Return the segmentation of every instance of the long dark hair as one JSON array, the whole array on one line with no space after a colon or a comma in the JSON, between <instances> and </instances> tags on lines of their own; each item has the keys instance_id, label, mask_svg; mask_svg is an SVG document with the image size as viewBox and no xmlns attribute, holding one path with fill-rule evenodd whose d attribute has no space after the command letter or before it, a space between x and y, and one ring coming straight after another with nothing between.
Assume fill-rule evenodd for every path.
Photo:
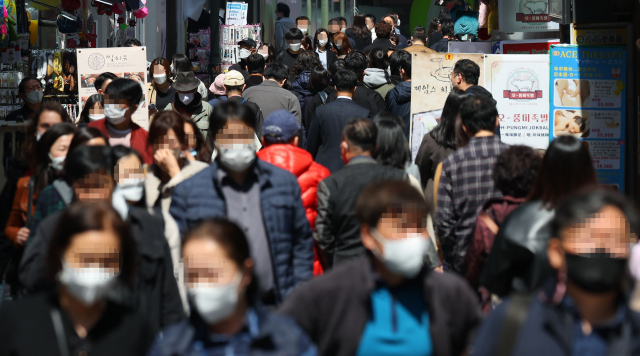
<instances>
[{"instance_id":1,"label":"long dark hair","mask_svg":"<svg viewBox=\"0 0 640 356\"><path fill-rule=\"evenodd\" d=\"M90 112L89 111L96 103L100 103L101 106L104 107L104 100L103 95L99 94L95 94L91 96L90 96L85 103L81 112L80 117L77 123L75 124L85 123L89 123L90 121L89 116Z\"/></svg>"},{"instance_id":2,"label":"long dark hair","mask_svg":"<svg viewBox=\"0 0 640 356\"><path fill-rule=\"evenodd\" d=\"M346 55L350 53L355 50L351 45L348 38L345 33L339 32L337 33L336 33L331 41L333 44L333 50L336 54L338 56ZM339 39L342 40L342 48L338 49L335 44L335 41Z\"/></svg>"},{"instance_id":3,"label":"long dark hair","mask_svg":"<svg viewBox=\"0 0 640 356\"><path fill-rule=\"evenodd\" d=\"M60 115L61 119L61 122L72 122L66 110L59 103L52 101L47 101L42 103L39 110L34 113L26 128L25 148L24 153L32 168L34 168L36 163L34 159L36 155L36 136L41 114L47 111L53 111Z\"/></svg>"},{"instance_id":4,"label":"long dark hair","mask_svg":"<svg viewBox=\"0 0 640 356\"><path fill-rule=\"evenodd\" d=\"M74 135L69 148L69 152L72 152L75 148L85 144L89 141L95 138L102 138L105 142L105 146L110 146L107 138L101 131L96 128L92 127L83 127L78 129L78 131Z\"/></svg>"},{"instance_id":5,"label":"long dark hair","mask_svg":"<svg viewBox=\"0 0 640 356\"><path fill-rule=\"evenodd\" d=\"M456 134L456 122L460 105L468 96L464 91L457 89L453 89L451 93L448 96L441 115L440 121L436 127L429 133L436 143L441 146L451 149L456 149L459 143Z\"/></svg>"},{"instance_id":6,"label":"long dark hair","mask_svg":"<svg viewBox=\"0 0 640 356\"><path fill-rule=\"evenodd\" d=\"M323 90L329 86L331 79L330 72L321 65L315 67L311 72L308 88L308 90L314 93L317 93Z\"/></svg>"},{"instance_id":7,"label":"long dark hair","mask_svg":"<svg viewBox=\"0 0 640 356\"><path fill-rule=\"evenodd\" d=\"M322 63L320 62L318 54L315 52L310 50L306 50L301 53L297 57L291 70L291 73L295 79L304 71L310 72L318 66L322 66Z\"/></svg>"},{"instance_id":8,"label":"long dark hair","mask_svg":"<svg viewBox=\"0 0 640 356\"><path fill-rule=\"evenodd\" d=\"M182 242L182 250L191 241L197 239L208 239L212 240L222 247L229 258L237 265L239 270L244 270L244 265L246 260L251 258L250 248L246 236L240 227L234 223L224 219L211 219L203 221L193 229L187 232ZM247 301L251 304L256 301L257 295L257 280L253 270L251 283L246 290L245 294Z\"/></svg>"},{"instance_id":9,"label":"long dark hair","mask_svg":"<svg viewBox=\"0 0 640 356\"><path fill-rule=\"evenodd\" d=\"M184 54L183 54L178 53L173 55L172 60L174 67L174 71L176 75L179 72L188 72L193 70L193 67L191 62L188 57Z\"/></svg>"},{"instance_id":10,"label":"long dark hair","mask_svg":"<svg viewBox=\"0 0 640 356\"><path fill-rule=\"evenodd\" d=\"M376 161L385 166L393 167L399 169L404 170L406 165L411 159L411 153L409 148L409 144L404 134L402 126L395 121L386 119L374 121L378 129L377 142L377 149L374 157Z\"/></svg>"},{"instance_id":11,"label":"long dark hair","mask_svg":"<svg viewBox=\"0 0 640 356\"><path fill-rule=\"evenodd\" d=\"M196 140L196 148L195 146L196 154L196 160L207 163L211 163L211 159L212 151L207 144L204 137L202 133L195 123L191 118L183 116L185 123L191 125L192 129L193 129Z\"/></svg>"},{"instance_id":12,"label":"long dark hair","mask_svg":"<svg viewBox=\"0 0 640 356\"><path fill-rule=\"evenodd\" d=\"M37 143L36 147L35 162L35 176L34 197L57 178L61 176L63 172L54 170L50 165L51 163L51 159L49 155L51 148L56 141L62 136L70 135L75 133L77 129L72 123L62 123L53 126L45 132Z\"/></svg>"},{"instance_id":13,"label":"long dark hair","mask_svg":"<svg viewBox=\"0 0 640 356\"><path fill-rule=\"evenodd\" d=\"M586 187L598 185L596 174L587 144L572 136L562 136L552 141L543 159L542 164L535 180L531 193L528 198L529 201L540 200L547 208L551 208L557 204L561 199L581 190Z\"/></svg>"},{"instance_id":14,"label":"long dark hair","mask_svg":"<svg viewBox=\"0 0 640 356\"><path fill-rule=\"evenodd\" d=\"M357 38L366 38L371 36L371 34L366 25L366 15L362 13L358 12L354 17L353 24L351 28Z\"/></svg>"},{"instance_id":15,"label":"long dark hair","mask_svg":"<svg viewBox=\"0 0 640 356\"><path fill-rule=\"evenodd\" d=\"M331 36L327 30L323 28L319 28L315 33L315 34L313 42L313 50L315 51L317 50L319 45L318 43L319 39L318 40L318 35L323 32L327 35L327 39L328 41L325 47L325 51L327 50L331 50L332 46L331 40Z\"/></svg>"},{"instance_id":16,"label":"long dark hair","mask_svg":"<svg viewBox=\"0 0 640 356\"><path fill-rule=\"evenodd\" d=\"M265 61L266 64L270 64L274 62L276 57L275 50L274 46L272 44L268 43L263 43L261 47L267 46L268 50L268 56Z\"/></svg>"}]
</instances>

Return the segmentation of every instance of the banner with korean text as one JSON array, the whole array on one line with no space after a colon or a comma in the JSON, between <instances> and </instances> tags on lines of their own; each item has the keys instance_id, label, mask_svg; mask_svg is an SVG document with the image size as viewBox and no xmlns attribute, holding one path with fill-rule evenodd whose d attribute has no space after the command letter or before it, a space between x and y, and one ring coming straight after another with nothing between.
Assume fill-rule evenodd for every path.
<instances>
[{"instance_id":1,"label":"banner with korean text","mask_svg":"<svg viewBox=\"0 0 640 356\"><path fill-rule=\"evenodd\" d=\"M484 64L485 88L490 91L497 104L499 114L501 138L502 142L509 144L520 144L529 146L536 149L547 149L549 140L549 55L511 55L486 55Z\"/></svg>"},{"instance_id":2,"label":"banner with korean text","mask_svg":"<svg viewBox=\"0 0 640 356\"><path fill-rule=\"evenodd\" d=\"M559 31L559 24L555 22L551 22L549 16L549 0L499 0L499 29L503 32L530 32Z\"/></svg>"},{"instance_id":3,"label":"banner with korean text","mask_svg":"<svg viewBox=\"0 0 640 356\"><path fill-rule=\"evenodd\" d=\"M624 176L626 77L626 50L620 46L593 46L553 45L550 54L550 90L552 94L550 106L550 140L565 135L571 135L580 139L588 145L600 183L609 185L620 191L624 191Z\"/></svg>"},{"instance_id":4,"label":"banner with korean text","mask_svg":"<svg viewBox=\"0 0 640 356\"><path fill-rule=\"evenodd\" d=\"M79 89L79 110L82 110L85 102L93 95L98 93L98 88L94 86L96 78L102 73L106 72L110 72L121 78L125 78L133 80L139 83L142 89L143 96L138 108L132 117L132 121L144 128L148 129L149 122L148 109L146 98L147 91L146 87L147 79L147 59L146 47L120 47L118 48L98 48L78 49L77 54L78 72L80 84Z\"/></svg>"}]
</instances>

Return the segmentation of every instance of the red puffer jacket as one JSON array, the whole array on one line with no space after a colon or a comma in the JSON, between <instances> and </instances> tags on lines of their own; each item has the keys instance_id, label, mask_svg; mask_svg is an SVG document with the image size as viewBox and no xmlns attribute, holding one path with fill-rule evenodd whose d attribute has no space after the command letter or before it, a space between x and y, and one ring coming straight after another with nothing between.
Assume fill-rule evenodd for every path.
<instances>
[{"instance_id":1,"label":"red puffer jacket","mask_svg":"<svg viewBox=\"0 0 640 356\"><path fill-rule=\"evenodd\" d=\"M330 175L330 171L325 167L313 161L312 155L305 150L289 144L272 144L261 150L257 153L258 158L290 172L296 176L301 189L301 196L304 208L306 209L306 215L313 230L315 231L315 222L317 214L317 187L322 180ZM322 274L322 268L318 260L317 251L314 263L314 275L318 275ZM318 250L314 246L314 251Z\"/></svg>"}]
</instances>

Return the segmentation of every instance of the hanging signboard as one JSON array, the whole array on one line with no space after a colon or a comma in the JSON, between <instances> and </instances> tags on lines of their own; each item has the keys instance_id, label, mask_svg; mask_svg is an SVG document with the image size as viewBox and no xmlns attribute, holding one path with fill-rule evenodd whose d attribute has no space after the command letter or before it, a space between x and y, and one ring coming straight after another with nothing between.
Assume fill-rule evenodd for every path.
<instances>
[{"instance_id":1,"label":"hanging signboard","mask_svg":"<svg viewBox=\"0 0 640 356\"><path fill-rule=\"evenodd\" d=\"M563 135L572 135L584 141L588 145L600 183L610 185L620 191L624 190L624 167L626 79L626 50L621 47L559 45L551 47L550 68L551 78L550 89L553 94L550 106L550 138L553 139Z\"/></svg>"},{"instance_id":2,"label":"hanging signboard","mask_svg":"<svg viewBox=\"0 0 640 356\"><path fill-rule=\"evenodd\" d=\"M433 53L415 52L412 58L412 67L411 112L412 116L410 141L413 157L421 144L422 138L432 127L433 120L426 118L432 118L439 122L439 114L430 112L442 110L445 102L451 90L451 76L454 65L459 59L469 59L478 64L480 68L484 68L484 54ZM480 74L478 85L483 86L484 82L484 73ZM423 127L417 125L427 125Z\"/></svg>"},{"instance_id":3,"label":"hanging signboard","mask_svg":"<svg viewBox=\"0 0 640 356\"><path fill-rule=\"evenodd\" d=\"M500 124L501 139L503 143L526 145L536 149L547 149L549 142L549 55L502 55L486 55L484 65L485 87L497 102Z\"/></svg>"},{"instance_id":4,"label":"hanging signboard","mask_svg":"<svg viewBox=\"0 0 640 356\"><path fill-rule=\"evenodd\" d=\"M510 41L500 41L500 53L505 54L548 54L550 48L552 44L560 44L560 39L553 39L547 40L541 39L543 40L532 40Z\"/></svg>"},{"instance_id":5,"label":"hanging signboard","mask_svg":"<svg viewBox=\"0 0 640 356\"><path fill-rule=\"evenodd\" d=\"M603 28L599 27L597 28L585 26L586 27L577 27L572 24L570 34L571 44L580 45L625 45L627 40L627 32L626 28Z\"/></svg>"},{"instance_id":6,"label":"hanging signboard","mask_svg":"<svg viewBox=\"0 0 640 356\"><path fill-rule=\"evenodd\" d=\"M247 25L247 16L248 4L240 2L227 2L226 12L225 25Z\"/></svg>"},{"instance_id":7,"label":"hanging signboard","mask_svg":"<svg viewBox=\"0 0 640 356\"><path fill-rule=\"evenodd\" d=\"M559 24L555 22L550 22L548 4L548 0L499 0L499 27L501 32L530 32L553 31L559 30Z\"/></svg>"},{"instance_id":8,"label":"hanging signboard","mask_svg":"<svg viewBox=\"0 0 640 356\"><path fill-rule=\"evenodd\" d=\"M123 47L119 48L101 48L79 49L77 51L78 74L80 83L79 90L79 110L81 111L84 104L91 95L97 94L97 88L94 87L95 80L101 73L110 72L121 78L126 78L134 80L140 84L143 93L143 97L136 112L132 115L132 121L144 128L148 129L149 119L146 98L147 68L146 47Z\"/></svg>"},{"instance_id":9,"label":"hanging signboard","mask_svg":"<svg viewBox=\"0 0 640 356\"><path fill-rule=\"evenodd\" d=\"M11 63L19 63L21 60L21 52L19 47L9 47L7 48L2 48L2 63L8 64Z\"/></svg>"}]
</instances>

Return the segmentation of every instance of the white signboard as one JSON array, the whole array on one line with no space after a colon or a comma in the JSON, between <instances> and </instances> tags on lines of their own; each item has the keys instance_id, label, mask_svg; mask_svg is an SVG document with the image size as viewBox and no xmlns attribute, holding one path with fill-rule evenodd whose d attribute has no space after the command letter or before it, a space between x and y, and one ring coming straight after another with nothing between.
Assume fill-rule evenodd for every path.
<instances>
[{"instance_id":1,"label":"white signboard","mask_svg":"<svg viewBox=\"0 0 640 356\"><path fill-rule=\"evenodd\" d=\"M122 47L120 48L100 48L78 49L77 54L78 72L80 84L79 89L79 110L82 110L83 105L91 95L97 94L97 88L94 87L95 80L101 73L110 72L121 78L126 78L134 80L138 82L142 88L143 96L137 111L133 114L132 121L144 128L148 129L149 120L148 113L148 108L146 100L147 66L147 62L146 47Z\"/></svg>"},{"instance_id":2,"label":"white signboard","mask_svg":"<svg viewBox=\"0 0 640 356\"><path fill-rule=\"evenodd\" d=\"M499 0L499 27L501 32L530 32L555 31L559 31L559 24L555 22L550 22L548 4L548 0Z\"/></svg>"},{"instance_id":3,"label":"white signboard","mask_svg":"<svg viewBox=\"0 0 640 356\"><path fill-rule=\"evenodd\" d=\"M226 12L225 25L247 25L247 15L248 3L228 2L226 8Z\"/></svg>"},{"instance_id":4,"label":"white signboard","mask_svg":"<svg viewBox=\"0 0 640 356\"><path fill-rule=\"evenodd\" d=\"M485 88L491 92L493 97L497 102L500 122L501 138L503 143L526 145L536 149L547 149L549 142L549 74L550 61L548 55L487 55L484 62Z\"/></svg>"},{"instance_id":5,"label":"white signboard","mask_svg":"<svg viewBox=\"0 0 640 356\"><path fill-rule=\"evenodd\" d=\"M448 50L449 53L475 53L492 54L492 42L461 42L451 41L447 44L449 45Z\"/></svg>"}]
</instances>

